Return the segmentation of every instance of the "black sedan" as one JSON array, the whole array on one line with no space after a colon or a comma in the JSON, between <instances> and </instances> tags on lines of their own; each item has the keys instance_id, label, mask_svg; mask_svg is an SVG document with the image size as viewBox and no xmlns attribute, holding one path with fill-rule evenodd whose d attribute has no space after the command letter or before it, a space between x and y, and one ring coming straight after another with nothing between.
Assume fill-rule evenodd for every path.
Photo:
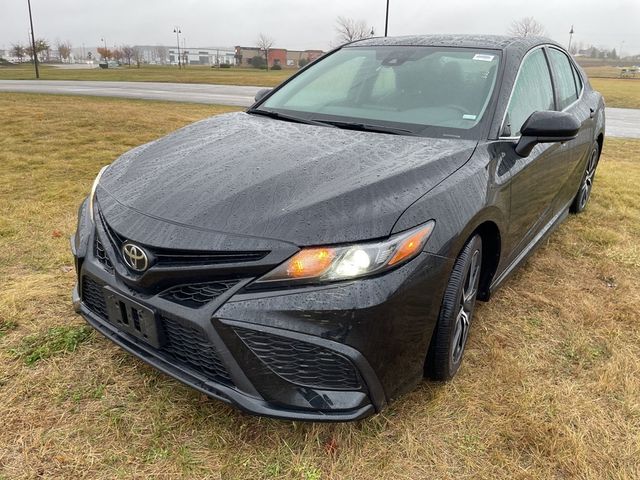
<instances>
[{"instance_id":1,"label":"black sedan","mask_svg":"<svg viewBox=\"0 0 640 480\"><path fill-rule=\"evenodd\" d=\"M256 414L294 419L339 421L358 419L376 412L423 379L450 380L460 368L477 300L485 301L569 212L580 213L588 202L604 137L604 100L564 49L549 39L459 35L367 39L342 46L306 67L276 89L260 92L250 110L205 119L127 153L100 172L89 195L80 208L77 231L71 242L79 280L73 296L75 309L104 336L166 373L207 394Z\"/></svg>"}]
</instances>

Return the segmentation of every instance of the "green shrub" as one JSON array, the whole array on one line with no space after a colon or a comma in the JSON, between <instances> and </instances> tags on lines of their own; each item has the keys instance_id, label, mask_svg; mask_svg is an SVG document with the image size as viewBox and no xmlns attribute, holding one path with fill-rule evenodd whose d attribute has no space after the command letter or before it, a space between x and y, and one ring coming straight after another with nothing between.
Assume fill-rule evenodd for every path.
<instances>
[{"instance_id":1,"label":"green shrub","mask_svg":"<svg viewBox=\"0 0 640 480\"><path fill-rule=\"evenodd\" d=\"M271 68L271 70L282 70L282 68L280 64L274 64Z\"/></svg>"},{"instance_id":2,"label":"green shrub","mask_svg":"<svg viewBox=\"0 0 640 480\"><path fill-rule=\"evenodd\" d=\"M253 67L258 69L262 68L266 68L266 62L263 56L256 55L250 59L250 62Z\"/></svg>"}]
</instances>

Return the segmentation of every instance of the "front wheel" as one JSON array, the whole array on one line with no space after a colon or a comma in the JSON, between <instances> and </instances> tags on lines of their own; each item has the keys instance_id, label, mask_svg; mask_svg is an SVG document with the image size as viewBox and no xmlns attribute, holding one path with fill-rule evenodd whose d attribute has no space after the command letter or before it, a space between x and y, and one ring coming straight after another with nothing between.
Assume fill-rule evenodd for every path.
<instances>
[{"instance_id":1,"label":"front wheel","mask_svg":"<svg viewBox=\"0 0 640 480\"><path fill-rule=\"evenodd\" d=\"M469 333L477 295L480 278L482 262L482 238L478 235L474 235L467 243L456 260L445 291L438 319L428 352L425 370L427 376L435 380L447 380L452 378L460 367Z\"/></svg>"},{"instance_id":2,"label":"front wheel","mask_svg":"<svg viewBox=\"0 0 640 480\"><path fill-rule=\"evenodd\" d=\"M600 152L599 149L599 145L596 143L593 148L586 166L579 189L570 208L571 213L579 213L583 211L588 203L592 189L595 173L597 166Z\"/></svg>"}]
</instances>

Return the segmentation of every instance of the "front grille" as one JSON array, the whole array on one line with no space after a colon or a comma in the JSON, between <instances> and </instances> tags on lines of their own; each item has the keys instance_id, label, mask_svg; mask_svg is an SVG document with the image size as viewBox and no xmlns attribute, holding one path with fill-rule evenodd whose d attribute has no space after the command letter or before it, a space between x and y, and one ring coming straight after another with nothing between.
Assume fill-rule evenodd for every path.
<instances>
[{"instance_id":1,"label":"front grille","mask_svg":"<svg viewBox=\"0 0 640 480\"><path fill-rule=\"evenodd\" d=\"M105 250L103 245L96 235L94 254L99 263L103 265L105 269L111 273L113 272L113 265Z\"/></svg>"},{"instance_id":2,"label":"front grille","mask_svg":"<svg viewBox=\"0 0 640 480\"><path fill-rule=\"evenodd\" d=\"M288 381L300 385L316 388L321 388L341 390L351 390L360 388L361 384L354 366L348 359L328 349L312 344L272 334L241 328L235 328L236 333L253 352L273 371Z\"/></svg>"},{"instance_id":3,"label":"front grille","mask_svg":"<svg viewBox=\"0 0 640 480\"><path fill-rule=\"evenodd\" d=\"M161 297L173 302L193 308L198 308L203 306L210 302L238 283L237 279L229 281L224 281L205 283L176 286L160 294Z\"/></svg>"},{"instance_id":4,"label":"front grille","mask_svg":"<svg viewBox=\"0 0 640 480\"><path fill-rule=\"evenodd\" d=\"M168 267L187 266L198 266L250 262L258 261L266 257L270 251L203 251L170 249L153 247L142 245L147 251L155 257L157 265ZM123 236L110 227L100 212L99 216L102 225L114 246L116 251L120 252L123 244L128 240L135 242L135 240L128 239Z\"/></svg>"},{"instance_id":5,"label":"front grille","mask_svg":"<svg viewBox=\"0 0 640 480\"><path fill-rule=\"evenodd\" d=\"M158 264L165 266L200 265L251 262L263 259L269 252L263 251L223 251L209 252L187 251L163 249L144 247L151 251L155 255Z\"/></svg>"},{"instance_id":6,"label":"front grille","mask_svg":"<svg viewBox=\"0 0 640 480\"><path fill-rule=\"evenodd\" d=\"M102 289L103 286L89 277L85 275L82 280L82 285L81 292L82 300L87 307L87 308L100 317L106 319L107 317L107 308Z\"/></svg>"},{"instance_id":7,"label":"front grille","mask_svg":"<svg viewBox=\"0 0 640 480\"><path fill-rule=\"evenodd\" d=\"M224 365L202 330L194 326L184 325L175 320L163 315L161 319L164 329L166 342L161 350L181 363L207 377L232 386L232 382Z\"/></svg>"}]
</instances>

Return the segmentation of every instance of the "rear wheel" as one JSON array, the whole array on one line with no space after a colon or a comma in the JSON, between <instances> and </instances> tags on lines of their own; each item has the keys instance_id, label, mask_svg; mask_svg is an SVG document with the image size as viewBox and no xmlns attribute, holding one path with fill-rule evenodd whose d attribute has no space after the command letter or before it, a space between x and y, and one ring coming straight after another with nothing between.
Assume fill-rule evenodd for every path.
<instances>
[{"instance_id":1,"label":"rear wheel","mask_svg":"<svg viewBox=\"0 0 640 480\"><path fill-rule=\"evenodd\" d=\"M579 213L584 210L589 200L600 153L598 144L596 143L592 150L583 175L580 187L572 204L570 210L573 213Z\"/></svg>"},{"instance_id":2,"label":"rear wheel","mask_svg":"<svg viewBox=\"0 0 640 480\"><path fill-rule=\"evenodd\" d=\"M425 370L427 376L435 380L448 380L454 376L461 364L469 333L477 295L482 263L482 238L478 235L474 235L467 243L456 260L444 295L437 324L434 331L429 349Z\"/></svg>"}]
</instances>

